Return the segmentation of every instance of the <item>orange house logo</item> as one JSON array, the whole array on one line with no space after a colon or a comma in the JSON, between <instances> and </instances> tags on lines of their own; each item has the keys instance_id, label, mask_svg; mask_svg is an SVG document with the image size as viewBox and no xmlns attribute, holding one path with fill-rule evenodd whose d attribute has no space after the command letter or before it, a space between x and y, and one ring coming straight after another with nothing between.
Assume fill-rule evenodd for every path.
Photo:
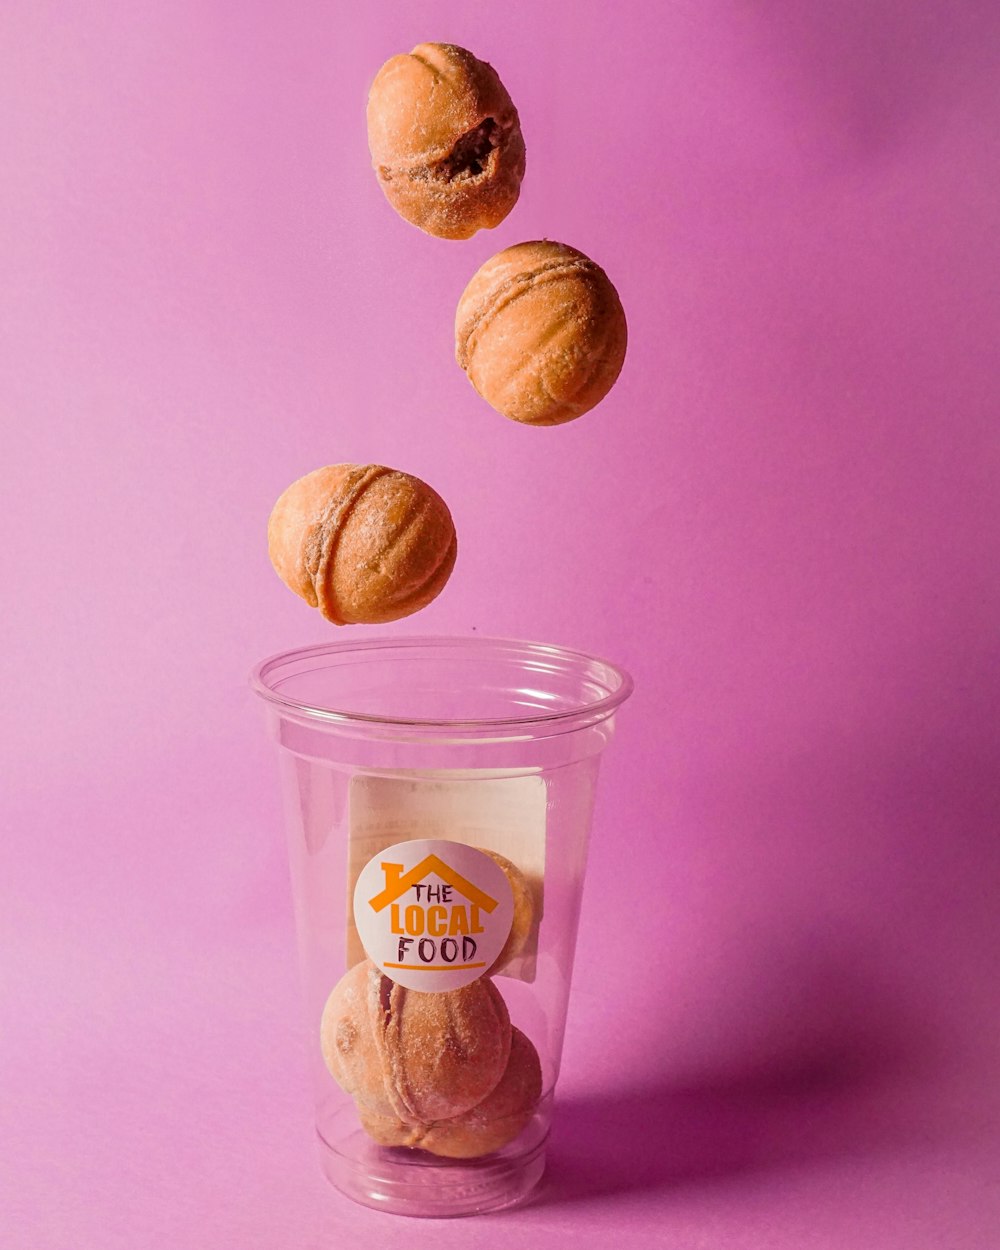
<instances>
[{"instance_id":1,"label":"orange house logo","mask_svg":"<svg viewBox=\"0 0 1000 1250\"><path fill-rule=\"evenodd\" d=\"M408 890L422 882L425 877L432 873L441 878L448 886L464 895L471 903L490 913L497 906L497 901L470 882L436 855L432 853L428 855L404 875L403 865L384 861L380 864L385 876L385 888L368 902L375 912L383 910L385 906L392 903Z\"/></svg>"},{"instance_id":2,"label":"orange house logo","mask_svg":"<svg viewBox=\"0 0 1000 1250\"><path fill-rule=\"evenodd\" d=\"M382 861L379 865L384 877L384 887L368 900L368 905L376 915L389 909L389 929L397 942L395 961L383 961L386 968L431 971L451 971L486 968L486 960L475 960L479 950L479 936L487 930L483 919L496 911L498 901L434 853L430 853L407 871L400 862Z\"/></svg>"}]
</instances>

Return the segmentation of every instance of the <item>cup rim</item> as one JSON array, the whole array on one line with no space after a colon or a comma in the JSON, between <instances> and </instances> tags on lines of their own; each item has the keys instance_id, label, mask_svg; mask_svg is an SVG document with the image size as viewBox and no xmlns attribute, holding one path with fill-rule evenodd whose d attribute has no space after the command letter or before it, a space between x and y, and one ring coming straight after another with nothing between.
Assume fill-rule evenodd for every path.
<instances>
[{"instance_id":1,"label":"cup rim","mask_svg":"<svg viewBox=\"0 0 1000 1250\"><path fill-rule=\"evenodd\" d=\"M248 681L254 693L287 715L312 721L414 730L451 731L492 730L508 732L519 729L572 727L569 722L592 724L607 718L634 692L634 682L628 671L613 662L578 649L508 638L480 636L413 635L397 637L388 636L308 645L277 652L258 662L251 671ZM383 715L315 705L279 692L268 680L282 668L309 659L394 650L428 650L445 647L464 653L493 651L540 662L547 661L567 669L603 670L601 676L618 683L602 697L552 711L541 711L509 717L465 718L418 718Z\"/></svg>"}]
</instances>

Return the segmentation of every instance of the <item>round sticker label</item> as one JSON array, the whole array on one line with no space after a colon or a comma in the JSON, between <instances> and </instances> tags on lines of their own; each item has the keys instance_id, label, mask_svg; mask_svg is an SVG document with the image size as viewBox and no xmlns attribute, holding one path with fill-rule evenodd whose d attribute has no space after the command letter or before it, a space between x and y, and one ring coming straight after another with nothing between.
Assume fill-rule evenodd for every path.
<instances>
[{"instance_id":1,"label":"round sticker label","mask_svg":"<svg viewBox=\"0 0 1000 1250\"><path fill-rule=\"evenodd\" d=\"M490 856L465 844L437 839L421 839L394 844L367 862L357 880L353 903L356 928L369 958L392 980L411 990L430 992L456 989L477 979L496 961L508 938L513 918L513 895L506 874Z\"/></svg>"}]
</instances>

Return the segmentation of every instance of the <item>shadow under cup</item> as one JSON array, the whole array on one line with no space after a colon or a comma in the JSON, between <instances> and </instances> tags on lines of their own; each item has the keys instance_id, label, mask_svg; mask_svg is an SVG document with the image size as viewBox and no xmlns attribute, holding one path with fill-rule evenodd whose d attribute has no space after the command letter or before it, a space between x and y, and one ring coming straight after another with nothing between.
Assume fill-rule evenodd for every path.
<instances>
[{"instance_id":1,"label":"shadow under cup","mask_svg":"<svg viewBox=\"0 0 1000 1250\"><path fill-rule=\"evenodd\" d=\"M521 1201L540 1180L562 1047L593 801L601 752L613 733L614 713L633 690L630 677L614 665L579 652L538 644L475 638L410 638L329 644L290 651L261 662L252 675L253 689L266 701L269 728L278 744L322 1165L331 1183L359 1203L400 1214L434 1216L469 1214L497 1209ZM513 864L513 897L522 899L505 952L485 970L507 1008L516 1042L504 1064L530 1055L531 1077L518 1085L530 1105L504 1108L506 1130L488 1119L500 1093L457 1120L400 1112L372 1137L362 1125L354 1097L335 1081L324 1059L323 1011L336 985L367 956L355 923L352 901L359 874L392 846L428 839L492 852ZM464 1059L461 1040L443 1035L436 1055L433 1030L420 1035L422 1070L443 1073ZM375 996L374 1082L398 1080L399 1053L384 1050L388 1016L380 1016ZM393 987L383 971L380 983L384 1010ZM431 957L437 949L429 940L419 947ZM432 995L409 1007L419 1014ZM505 1023L493 1021L493 1033L505 1033Z\"/></svg>"}]
</instances>

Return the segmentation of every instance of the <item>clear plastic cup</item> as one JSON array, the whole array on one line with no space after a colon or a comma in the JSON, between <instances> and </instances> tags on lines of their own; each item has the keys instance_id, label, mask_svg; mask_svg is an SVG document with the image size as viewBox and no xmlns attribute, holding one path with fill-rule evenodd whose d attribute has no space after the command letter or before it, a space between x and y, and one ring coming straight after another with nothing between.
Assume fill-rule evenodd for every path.
<instances>
[{"instance_id":1,"label":"clear plastic cup","mask_svg":"<svg viewBox=\"0 0 1000 1250\"><path fill-rule=\"evenodd\" d=\"M335 643L290 651L261 662L251 676L279 750L322 1168L331 1182L352 1199L377 1209L421 1217L472 1214L509 1206L525 1198L541 1178L562 1048L594 794L601 752L613 733L614 714L633 689L629 675L604 660L554 646L480 638L399 638Z\"/></svg>"}]
</instances>

